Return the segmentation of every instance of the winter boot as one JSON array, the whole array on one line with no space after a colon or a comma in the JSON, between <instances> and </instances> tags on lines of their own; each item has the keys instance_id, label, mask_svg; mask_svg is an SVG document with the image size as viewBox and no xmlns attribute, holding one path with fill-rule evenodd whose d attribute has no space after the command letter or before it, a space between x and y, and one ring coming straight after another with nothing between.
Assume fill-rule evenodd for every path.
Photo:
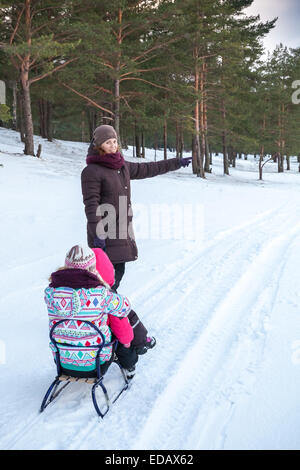
<instances>
[{"instance_id":1,"label":"winter boot","mask_svg":"<svg viewBox=\"0 0 300 470\"><path fill-rule=\"evenodd\" d=\"M142 355L146 353L149 350L147 349L152 349L156 345L156 341L155 337L148 337L147 336L145 345L136 348L136 351L138 355Z\"/></svg>"},{"instance_id":2,"label":"winter boot","mask_svg":"<svg viewBox=\"0 0 300 470\"><path fill-rule=\"evenodd\" d=\"M127 380L131 381L133 378L135 374L136 369L135 366L130 367L132 368L124 369L124 370Z\"/></svg>"}]
</instances>

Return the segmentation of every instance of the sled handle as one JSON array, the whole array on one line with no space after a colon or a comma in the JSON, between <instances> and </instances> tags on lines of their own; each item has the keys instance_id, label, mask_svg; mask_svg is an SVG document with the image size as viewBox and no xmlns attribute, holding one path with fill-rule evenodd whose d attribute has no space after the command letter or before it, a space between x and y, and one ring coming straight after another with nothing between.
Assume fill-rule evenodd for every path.
<instances>
[{"instance_id":1,"label":"sled handle","mask_svg":"<svg viewBox=\"0 0 300 470\"><path fill-rule=\"evenodd\" d=\"M95 330L100 335L101 339L101 345L93 345L92 347L98 350L96 357L96 368L98 380L101 376L102 377L100 361L100 354L103 347L114 346L117 340L114 340L108 343L105 343L105 338L103 334L98 327L91 322L87 320L79 320L87 324ZM55 328L59 325L69 320L67 319L63 319L56 322L52 327L49 334L51 343L55 346L55 353L57 370L57 374L61 376L61 369L60 358L59 347L57 342L53 336ZM71 348L79 347L76 345L65 343L61 343L62 346L66 346ZM82 348L87 348L91 346L79 346Z\"/></svg>"}]
</instances>

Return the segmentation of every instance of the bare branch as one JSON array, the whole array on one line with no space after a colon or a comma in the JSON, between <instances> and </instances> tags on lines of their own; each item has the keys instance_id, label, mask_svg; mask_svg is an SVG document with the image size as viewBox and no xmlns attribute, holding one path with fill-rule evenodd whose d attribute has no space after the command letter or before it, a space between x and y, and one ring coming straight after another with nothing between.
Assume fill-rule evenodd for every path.
<instances>
[{"instance_id":1,"label":"bare branch","mask_svg":"<svg viewBox=\"0 0 300 470\"><path fill-rule=\"evenodd\" d=\"M109 90L104 88L105 87L102 87L96 86L96 89L100 91L104 91L104 92L112 95L113 94L112 91Z\"/></svg>"},{"instance_id":2,"label":"bare branch","mask_svg":"<svg viewBox=\"0 0 300 470\"><path fill-rule=\"evenodd\" d=\"M263 163L262 168L263 168L265 164L269 162L269 161L273 159L272 157L268 159Z\"/></svg>"},{"instance_id":3,"label":"bare branch","mask_svg":"<svg viewBox=\"0 0 300 470\"><path fill-rule=\"evenodd\" d=\"M119 97L124 100L125 103L130 110L130 111L134 111L133 110L130 106L127 100L126 100L124 96Z\"/></svg>"},{"instance_id":4,"label":"bare branch","mask_svg":"<svg viewBox=\"0 0 300 470\"><path fill-rule=\"evenodd\" d=\"M65 87L73 92L87 101L94 106L112 115L114 115L115 114L111 111L101 106L97 103L86 96L82 94L73 88L66 84L62 82L58 82L60 83Z\"/></svg>"},{"instance_id":5,"label":"bare branch","mask_svg":"<svg viewBox=\"0 0 300 470\"><path fill-rule=\"evenodd\" d=\"M29 80L29 84L31 85L33 83L42 79L46 77L63 68L70 63L75 61L79 59L77 58L73 58L75 59L71 59L56 67L54 69L39 76Z\"/></svg>"},{"instance_id":6,"label":"bare branch","mask_svg":"<svg viewBox=\"0 0 300 470\"><path fill-rule=\"evenodd\" d=\"M24 5L17 19L16 25L12 34L10 38L9 44L12 45L12 43L19 27L20 21L25 9L25 5Z\"/></svg>"},{"instance_id":7,"label":"bare branch","mask_svg":"<svg viewBox=\"0 0 300 470\"><path fill-rule=\"evenodd\" d=\"M166 66L161 66L163 67L157 67L146 69L139 69L131 72L127 72L127 73L121 75L120 77L125 77L125 76L133 74L133 73L146 72L161 70L166 68Z\"/></svg>"},{"instance_id":8,"label":"bare branch","mask_svg":"<svg viewBox=\"0 0 300 470\"><path fill-rule=\"evenodd\" d=\"M127 80L138 80L149 84L155 87L163 89L168 91L173 92L173 90L169 89L169 88L158 85L154 83L140 78L132 77L128 77L126 78L120 79L120 82Z\"/></svg>"}]
</instances>

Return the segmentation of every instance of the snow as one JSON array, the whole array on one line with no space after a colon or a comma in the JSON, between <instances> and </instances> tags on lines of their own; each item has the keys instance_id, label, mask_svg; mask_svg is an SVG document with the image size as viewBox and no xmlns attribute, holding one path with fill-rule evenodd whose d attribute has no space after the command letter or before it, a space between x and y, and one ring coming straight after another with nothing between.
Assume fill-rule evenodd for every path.
<instances>
[{"instance_id":1,"label":"snow","mask_svg":"<svg viewBox=\"0 0 300 470\"><path fill-rule=\"evenodd\" d=\"M42 159L24 156L18 133L0 127L0 203L1 224L0 373L1 398L0 407L0 449L105 449L153 450L218 449L300 449L299 421L300 339L299 305L300 265L300 176L296 159L292 159L291 171L278 175L275 163L268 163L264 169L264 181L258 181L258 164L251 155L247 161L237 159L237 168L230 168L231 176L222 176L222 155L213 157L213 172L204 180L197 178L186 168L154 178L132 182L134 225L139 251L138 261L128 264L119 291L127 295L144 323L157 340L157 346L139 359L136 376L130 389L122 395L103 421L95 414L88 384L72 384L42 413L38 413L41 401L56 372L48 345L48 318L42 295L50 273L63 264L66 250L76 243L86 243L86 223L81 195L80 174L85 165L86 143L59 141L49 142L35 136L35 145L42 143ZM154 160L154 151L146 150L146 161ZM130 148L125 153L126 158L136 161ZM157 152L157 159L163 159L162 152Z\"/></svg>"}]
</instances>

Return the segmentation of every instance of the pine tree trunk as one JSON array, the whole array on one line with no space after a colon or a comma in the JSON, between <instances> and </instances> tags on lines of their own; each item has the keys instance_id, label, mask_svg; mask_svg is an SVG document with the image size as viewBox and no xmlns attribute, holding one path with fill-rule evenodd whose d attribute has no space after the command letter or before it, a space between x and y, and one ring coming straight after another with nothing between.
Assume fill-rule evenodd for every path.
<instances>
[{"instance_id":1,"label":"pine tree trunk","mask_svg":"<svg viewBox=\"0 0 300 470\"><path fill-rule=\"evenodd\" d=\"M29 78L30 62L30 56L28 53L23 60L21 68L20 79L21 84L22 88L23 104L23 112L25 132L25 147L24 152L26 155L30 155L34 156L33 124L32 117L31 105L30 88ZM27 46L30 48L31 46L31 0L25 0L24 8L25 12L25 30Z\"/></svg>"},{"instance_id":2,"label":"pine tree trunk","mask_svg":"<svg viewBox=\"0 0 300 470\"><path fill-rule=\"evenodd\" d=\"M199 75L199 88L201 93L201 97L199 103L199 128L200 138L199 136L200 142L200 153L201 159L204 163L205 149L205 140L204 119L204 74L203 65L202 63L201 70L201 71ZM206 170L205 167L205 163L204 166L204 171Z\"/></svg>"},{"instance_id":3,"label":"pine tree trunk","mask_svg":"<svg viewBox=\"0 0 300 470\"><path fill-rule=\"evenodd\" d=\"M25 131L23 115L24 113L23 108L24 110L24 102L22 88L21 83L17 93L17 99L19 112L17 116L17 128L20 133L20 138L21 142L25 143Z\"/></svg>"},{"instance_id":4,"label":"pine tree trunk","mask_svg":"<svg viewBox=\"0 0 300 470\"><path fill-rule=\"evenodd\" d=\"M135 122L135 142L136 152L136 156L137 158L141 158L140 143L139 133Z\"/></svg>"},{"instance_id":5,"label":"pine tree trunk","mask_svg":"<svg viewBox=\"0 0 300 470\"><path fill-rule=\"evenodd\" d=\"M224 100L222 100L222 113L223 125L222 138L223 158L223 164L224 174L229 175L229 167L227 153L227 149L226 134L225 125L226 113Z\"/></svg>"},{"instance_id":6,"label":"pine tree trunk","mask_svg":"<svg viewBox=\"0 0 300 470\"><path fill-rule=\"evenodd\" d=\"M278 173L284 172L284 162L283 164L284 158L284 149L285 145L283 137L283 123L284 109L284 105L280 105L279 107L278 122L279 131L278 148Z\"/></svg>"},{"instance_id":7,"label":"pine tree trunk","mask_svg":"<svg viewBox=\"0 0 300 470\"><path fill-rule=\"evenodd\" d=\"M39 114L40 130L40 135L42 138L46 138L46 133L45 114L45 104L44 99L40 98L38 101Z\"/></svg>"},{"instance_id":8,"label":"pine tree trunk","mask_svg":"<svg viewBox=\"0 0 300 470\"><path fill-rule=\"evenodd\" d=\"M12 91L13 95L12 108L12 128L13 130L17 130L17 81L14 80L12 83Z\"/></svg>"},{"instance_id":9,"label":"pine tree trunk","mask_svg":"<svg viewBox=\"0 0 300 470\"><path fill-rule=\"evenodd\" d=\"M114 123L115 130L117 134L119 146L122 148L122 145L120 133L120 78L119 80L121 61L121 50L120 50L122 42L122 23L123 15L122 8L119 8L118 13L118 19L119 29L117 35L117 40L119 48L115 70L117 78L115 79L114 84Z\"/></svg>"},{"instance_id":10,"label":"pine tree trunk","mask_svg":"<svg viewBox=\"0 0 300 470\"><path fill-rule=\"evenodd\" d=\"M51 103L43 98L41 98L38 102L39 111L40 129L40 134L43 138L47 138L49 140L47 141L52 141L51 124L51 110L52 106ZM82 114L82 133L84 132L84 128L85 126L83 116ZM82 134L82 139L84 139L84 137Z\"/></svg>"},{"instance_id":11,"label":"pine tree trunk","mask_svg":"<svg viewBox=\"0 0 300 470\"><path fill-rule=\"evenodd\" d=\"M164 119L163 133L164 145L164 160L168 159L167 158L167 125L166 116Z\"/></svg>"},{"instance_id":12,"label":"pine tree trunk","mask_svg":"<svg viewBox=\"0 0 300 470\"><path fill-rule=\"evenodd\" d=\"M134 132L132 146L132 155L134 159L135 157L135 130Z\"/></svg>"},{"instance_id":13,"label":"pine tree trunk","mask_svg":"<svg viewBox=\"0 0 300 470\"><path fill-rule=\"evenodd\" d=\"M31 107L30 88L28 82L28 74L26 73L21 77L22 81L24 105L24 116L25 138L25 147L24 152L26 155L30 155L34 156L34 150L33 129L33 125Z\"/></svg>"},{"instance_id":14,"label":"pine tree trunk","mask_svg":"<svg viewBox=\"0 0 300 470\"><path fill-rule=\"evenodd\" d=\"M259 180L262 180L263 178L263 170L264 152L264 144L261 145L259 160ZM266 123L266 115L265 112L263 116L262 131L262 136L263 142L265 137Z\"/></svg>"},{"instance_id":15,"label":"pine tree trunk","mask_svg":"<svg viewBox=\"0 0 300 470\"><path fill-rule=\"evenodd\" d=\"M176 158L179 158L180 150L180 145L179 141L180 143L179 127L178 120L176 120L175 128L176 132Z\"/></svg>"},{"instance_id":16,"label":"pine tree trunk","mask_svg":"<svg viewBox=\"0 0 300 470\"><path fill-rule=\"evenodd\" d=\"M262 180L263 179L262 175L263 177L263 165L262 167L263 159L261 155L260 154L259 167L259 180Z\"/></svg>"},{"instance_id":17,"label":"pine tree trunk","mask_svg":"<svg viewBox=\"0 0 300 470\"><path fill-rule=\"evenodd\" d=\"M236 166L236 162L237 152L235 151L233 151L232 156L232 167L235 168Z\"/></svg>"},{"instance_id":18,"label":"pine tree trunk","mask_svg":"<svg viewBox=\"0 0 300 470\"><path fill-rule=\"evenodd\" d=\"M181 123L180 128L180 148L179 152L180 154L180 158L182 158L184 149L184 142L183 127Z\"/></svg>"},{"instance_id":19,"label":"pine tree trunk","mask_svg":"<svg viewBox=\"0 0 300 470\"><path fill-rule=\"evenodd\" d=\"M205 59L203 59L201 78L201 82L200 89L202 93L201 98L202 106L201 104L202 124L202 150L204 161L204 172L210 172L210 161L208 141L208 135L207 112L207 101L206 103L207 95L206 87L207 65Z\"/></svg>"},{"instance_id":20,"label":"pine tree trunk","mask_svg":"<svg viewBox=\"0 0 300 470\"><path fill-rule=\"evenodd\" d=\"M120 81L121 80L117 79L114 84L114 88L115 92L114 96L115 100L114 119L114 125L116 133L117 133L118 141L120 148L122 147L121 139L120 134Z\"/></svg>"},{"instance_id":21,"label":"pine tree trunk","mask_svg":"<svg viewBox=\"0 0 300 470\"><path fill-rule=\"evenodd\" d=\"M141 139L142 137L141 141L142 139L142 158L145 158L145 149L144 138L144 134L142 131Z\"/></svg>"},{"instance_id":22,"label":"pine tree trunk","mask_svg":"<svg viewBox=\"0 0 300 470\"><path fill-rule=\"evenodd\" d=\"M208 137L206 134L205 141L205 171L211 173L211 167L210 169L211 161L211 155L209 149Z\"/></svg>"},{"instance_id":23,"label":"pine tree trunk","mask_svg":"<svg viewBox=\"0 0 300 470\"><path fill-rule=\"evenodd\" d=\"M196 99L195 106L194 114L195 120L195 132L194 141L193 164L193 170L195 174L199 177L205 178L205 174L203 166L203 159L201 155L200 143L200 139L199 135L200 133L199 120L200 109L199 111L199 99ZM195 92L197 97L199 93L199 71L198 58L199 60L198 53L198 47L195 47L194 51L195 67Z\"/></svg>"}]
</instances>

